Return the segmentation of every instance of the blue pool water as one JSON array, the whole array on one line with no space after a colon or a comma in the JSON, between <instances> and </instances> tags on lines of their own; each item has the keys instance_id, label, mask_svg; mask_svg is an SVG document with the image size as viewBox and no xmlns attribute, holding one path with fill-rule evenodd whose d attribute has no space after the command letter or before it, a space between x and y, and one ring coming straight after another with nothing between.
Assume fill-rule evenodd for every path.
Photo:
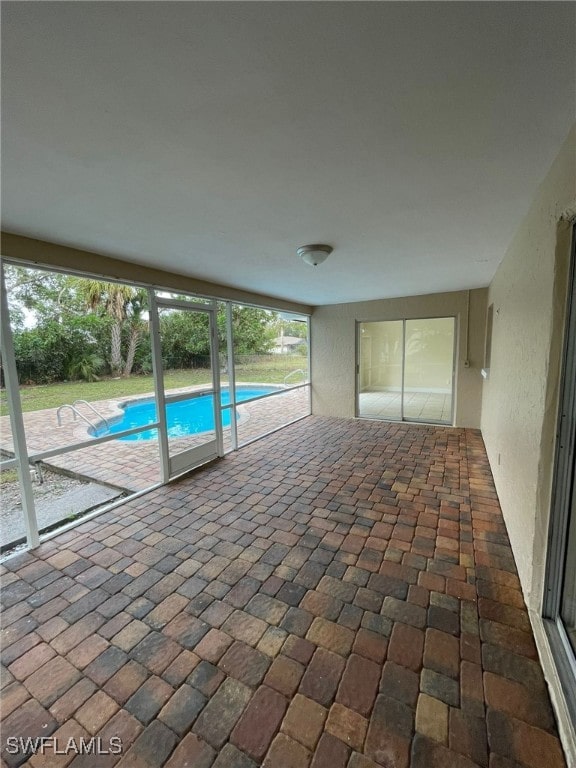
<instances>
[{"instance_id":1,"label":"blue pool water","mask_svg":"<svg viewBox=\"0 0 576 768\"><path fill-rule=\"evenodd\" d=\"M173 438L214 430L213 395L207 394L184 400L167 403L166 407L168 436ZM116 433L155 422L157 418L155 401L151 399L128 402L122 406L124 413L115 419L108 420L109 428L101 421L96 430L90 429L90 434L95 437ZM240 402L275 391L276 387L266 387L238 387L236 391L236 401ZM151 429L140 433L118 438L125 441L144 441L156 438L157 429ZM222 410L222 427L230 426L231 409ZM224 406L230 402L230 391L224 388L221 393L221 402Z\"/></svg>"}]
</instances>

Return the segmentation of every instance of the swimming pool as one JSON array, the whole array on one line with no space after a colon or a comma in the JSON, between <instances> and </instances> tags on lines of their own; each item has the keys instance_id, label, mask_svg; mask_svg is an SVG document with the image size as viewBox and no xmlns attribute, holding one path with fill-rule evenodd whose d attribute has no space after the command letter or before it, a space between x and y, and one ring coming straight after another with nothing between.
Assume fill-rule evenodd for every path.
<instances>
[{"instance_id":1,"label":"swimming pool","mask_svg":"<svg viewBox=\"0 0 576 768\"><path fill-rule=\"evenodd\" d=\"M168 438L175 438L214 430L213 394L204 394L173 402L166 403ZM150 398L144 400L130 401L120 405L123 411L122 415L96 425L96 429L90 428L89 433L94 437L112 434L153 423L157 421L156 406L154 399ZM238 386L236 390L236 403L276 391L279 387L269 386L254 386L246 387ZM140 433L117 438L124 441L145 441L157 438L157 429L151 429ZM230 425L231 409L224 409L222 413L222 424L225 428ZM224 388L221 393L221 404L225 405L230 403L230 391Z\"/></svg>"}]
</instances>

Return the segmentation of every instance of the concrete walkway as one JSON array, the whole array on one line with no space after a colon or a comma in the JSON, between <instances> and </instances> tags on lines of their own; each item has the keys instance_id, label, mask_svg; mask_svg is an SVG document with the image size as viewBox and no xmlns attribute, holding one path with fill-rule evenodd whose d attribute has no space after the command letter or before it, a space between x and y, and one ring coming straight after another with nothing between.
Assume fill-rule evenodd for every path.
<instances>
[{"instance_id":1,"label":"concrete walkway","mask_svg":"<svg viewBox=\"0 0 576 768\"><path fill-rule=\"evenodd\" d=\"M121 498L122 492L94 483L82 483L79 487L71 488L56 495L52 494L35 500L35 507L38 526L40 532L60 522L67 521L86 513L115 499ZM0 546L4 548L10 545L18 544L25 541L25 527L21 508L6 508L3 503L0 513ZM35 485L33 490L37 491L39 487Z\"/></svg>"}]
</instances>

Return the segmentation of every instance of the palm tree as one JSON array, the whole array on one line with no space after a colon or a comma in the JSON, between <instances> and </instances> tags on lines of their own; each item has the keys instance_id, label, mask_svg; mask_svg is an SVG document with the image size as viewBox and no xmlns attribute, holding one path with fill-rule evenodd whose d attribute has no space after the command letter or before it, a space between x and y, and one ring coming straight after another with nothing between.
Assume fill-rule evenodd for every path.
<instances>
[{"instance_id":1,"label":"palm tree","mask_svg":"<svg viewBox=\"0 0 576 768\"><path fill-rule=\"evenodd\" d=\"M141 341L147 329L147 324L143 317L146 306L147 292L143 289L136 289L135 294L129 299L128 306L129 330L130 330L128 347L124 372L124 376L129 377L131 374L136 352Z\"/></svg>"},{"instance_id":2,"label":"palm tree","mask_svg":"<svg viewBox=\"0 0 576 768\"><path fill-rule=\"evenodd\" d=\"M128 304L136 292L133 287L89 279L80 279L78 287L84 298L87 305L92 311L104 305L106 314L112 319L110 357L110 367L112 376L122 376L123 368L121 344L122 338L122 328L127 316Z\"/></svg>"}]
</instances>

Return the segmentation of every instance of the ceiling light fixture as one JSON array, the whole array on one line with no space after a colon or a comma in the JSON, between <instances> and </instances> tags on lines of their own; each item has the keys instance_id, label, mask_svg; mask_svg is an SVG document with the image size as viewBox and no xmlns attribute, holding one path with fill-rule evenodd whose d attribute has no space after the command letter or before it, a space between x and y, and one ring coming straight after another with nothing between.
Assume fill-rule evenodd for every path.
<instances>
[{"instance_id":1,"label":"ceiling light fixture","mask_svg":"<svg viewBox=\"0 0 576 768\"><path fill-rule=\"evenodd\" d=\"M317 266L326 260L327 257L332 253L333 249L331 246L324 244L312 244L310 245L303 246L297 249L297 253L306 264L313 266Z\"/></svg>"}]
</instances>

